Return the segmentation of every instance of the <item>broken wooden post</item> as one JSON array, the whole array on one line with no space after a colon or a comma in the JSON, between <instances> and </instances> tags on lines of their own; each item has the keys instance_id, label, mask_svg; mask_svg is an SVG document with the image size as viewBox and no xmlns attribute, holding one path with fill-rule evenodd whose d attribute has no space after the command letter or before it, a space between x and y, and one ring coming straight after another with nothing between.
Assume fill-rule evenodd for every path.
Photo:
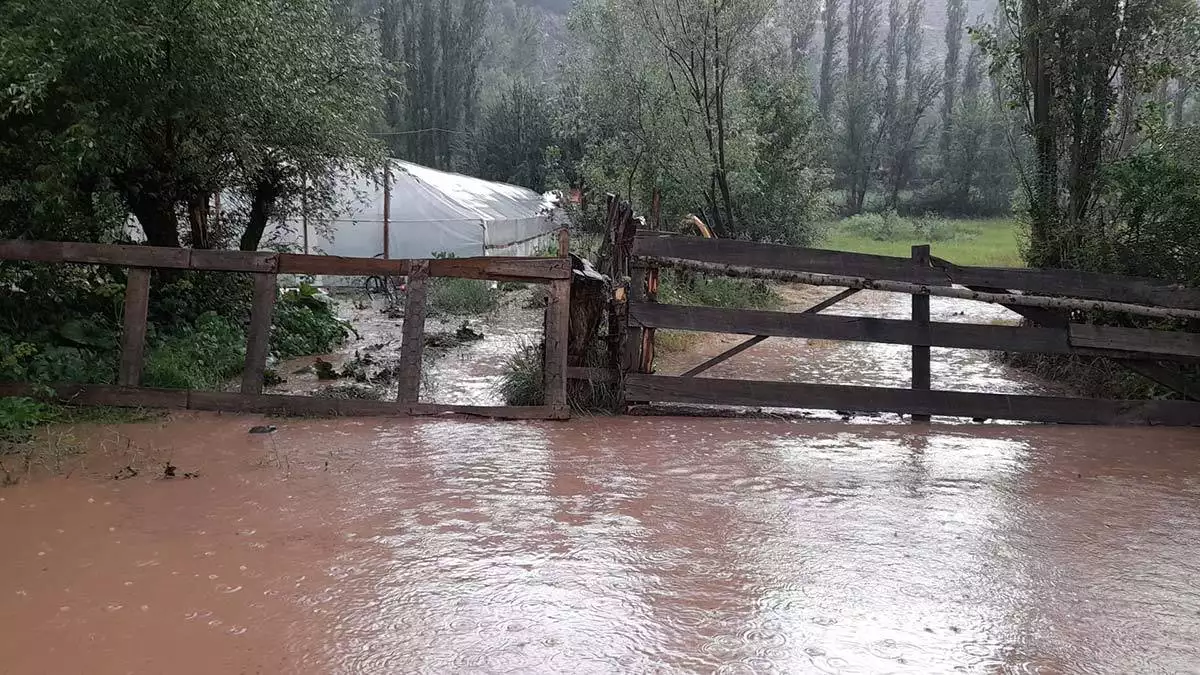
<instances>
[{"instance_id":1,"label":"broken wooden post","mask_svg":"<svg viewBox=\"0 0 1200 675\"><path fill-rule=\"evenodd\" d=\"M241 386L241 394L261 394L264 386L264 375L269 348L270 333L273 311L277 294L277 275L273 273L255 273L254 278L254 285L250 324L248 332L246 355Z\"/></svg>"},{"instance_id":2,"label":"broken wooden post","mask_svg":"<svg viewBox=\"0 0 1200 675\"><path fill-rule=\"evenodd\" d=\"M426 300L429 272L429 260L412 260L410 264L410 270L408 280L406 306L402 329L401 359L398 369L398 392L397 401L402 404L415 404L419 403L424 347L424 332L426 317Z\"/></svg>"},{"instance_id":3,"label":"broken wooden post","mask_svg":"<svg viewBox=\"0 0 1200 675\"><path fill-rule=\"evenodd\" d=\"M149 299L149 285L151 270L144 268L130 268L127 274L127 283L125 292L122 334L122 350L118 380L118 385L134 387L139 386L142 372Z\"/></svg>"},{"instance_id":4,"label":"broken wooden post","mask_svg":"<svg viewBox=\"0 0 1200 675\"><path fill-rule=\"evenodd\" d=\"M922 343L912 345L912 379L911 386L913 390L927 391L931 389L931 352L929 336L930 316L930 296L926 294L913 294L912 299L912 320L919 330L923 329ZM911 253L914 264L921 267L931 266L930 245L925 245L912 246ZM913 414L912 422L930 422L931 416L922 414Z\"/></svg>"}]
</instances>

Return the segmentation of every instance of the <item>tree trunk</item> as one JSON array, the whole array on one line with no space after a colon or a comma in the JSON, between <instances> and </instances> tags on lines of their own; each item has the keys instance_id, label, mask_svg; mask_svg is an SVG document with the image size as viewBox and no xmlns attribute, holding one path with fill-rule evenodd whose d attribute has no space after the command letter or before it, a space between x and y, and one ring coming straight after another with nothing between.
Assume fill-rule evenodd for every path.
<instances>
[{"instance_id":1,"label":"tree trunk","mask_svg":"<svg viewBox=\"0 0 1200 675\"><path fill-rule=\"evenodd\" d=\"M127 197L127 201L132 212L138 220L146 237L147 245L154 246L180 248L180 241L174 203L158 196L144 193Z\"/></svg>"},{"instance_id":2,"label":"tree trunk","mask_svg":"<svg viewBox=\"0 0 1200 675\"><path fill-rule=\"evenodd\" d=\"M209 249L213 247L209 225L209 195L193 195L188 200L187 207L191 238L190 244L192 248L201 249Z\"/></svg>"},{"instance_id":3,"label":"tree trunk","mask_svg":"<svg viewBox=\"0 0 1200 675\"><path fill-rule=\"evenodd\" d=\"M1061 267L1063 258L1054 243L1054 232L1058 219L1058 195L1059 185L1057 147L1054 124L1051 112L1054 94L1054 88L1041 49L1045 29L1042 25L1043 17L1040 10L1040 0L1024 0L1022 10L1024 15L1022 23L1025 27L1024 46L1025 73L1033 98L1031 122L1035 156L1035 175L1030 205L1030 265L1037 267Z\"/></svg>"},{"instance_id":4,"label":"tree trunk","mask_svg":"<svg viewBox=\"0 0 1200 675\"><path fill-rule=\"evenodd\" d=\"M275 182L269 179L260 179L255 186L253 193L252 204L246 228L241 238L239 248L243 251L258 251L265 230L274 211L279 193L279 189Z\"/></svg>"}]
</instances>

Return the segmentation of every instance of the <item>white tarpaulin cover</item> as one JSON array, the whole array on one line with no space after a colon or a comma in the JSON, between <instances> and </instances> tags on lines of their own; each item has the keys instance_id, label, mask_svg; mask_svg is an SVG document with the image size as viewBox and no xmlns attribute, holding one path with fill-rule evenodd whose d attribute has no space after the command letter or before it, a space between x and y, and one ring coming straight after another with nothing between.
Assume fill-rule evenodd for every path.
<instances>
[{"instance_id":1,"label":"white tarpaulin cover","mask_svg":"<svg viewBox=\"0 0 1200 675\"><path fill-rule=\"evenodd\" d=\"M529 255L553 241L555 231L566 223L552 196L544 196L525 188L441 171L402 161L390 160L388 233L390 258L429 258L439 254L452 254L457 257L489 255ZM327 236L309 226L309 252L352 257L383 257L385 187L380 177L355 177L338 205L339 215L330 225ZM287 229L302 241L304 224L298 216L289 220Z\"/></svg>"}]
</instances>

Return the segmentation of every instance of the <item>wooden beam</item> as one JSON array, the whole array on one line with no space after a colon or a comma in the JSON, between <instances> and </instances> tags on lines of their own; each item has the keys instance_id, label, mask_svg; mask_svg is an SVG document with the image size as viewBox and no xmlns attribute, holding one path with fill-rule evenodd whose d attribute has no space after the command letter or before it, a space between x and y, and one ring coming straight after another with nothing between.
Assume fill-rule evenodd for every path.
<instances>
[{"instance_id":1,"label":"wooden beam","mask_svg":"<svg viewBox=\"0 0 1200 675\"><path fill-rule=\"evenodd\" d=\"M1116 363L1135 373L1193 401L1200 401L1200 382L1184 374L1176 367L1168 367L1153 361L1124 359L1115 359Z\"/></svg>"},{"instance_id":2,"label":"wooden beam","mask_svg":"<svg viewBox=\"0 0 1200 675\"><path fill-rule=\"evenodd\" d=\"M104 385L58 384L50 387L58 401L70 405L145 408L187 409L188 391L182 390ZM38 396L43 389L26 383L0 383L0 397L15 396Z\"/></svg>"},{"instance_id":3,"label":"wooden beam","mask_svg":"<svg viewBox=\"0 0 1200 675\"><path fill-rule=\"evenodd\" d=\"M1084 324L1070 324L1070 341L1073 346L1129 352L1137 352L1170 356L1200 357L1200 334L1177 331L1164 331Z\"/></svg>"},{"instance_id":4,"label":"wooden beam","mask_svg":"<svg viewBox=\"0 0 1200 675\"><path fill-rule=\"evenodd\" d=\"M1070 320L1068 311L1053 310L1033 307L1026 307L1008 304L1003 304L1005 308L1040 326L1050 328L1067 329ZM992 294L1002 294L1008 292L1004 289L982 286L967 286L968 290Z\"/></svg>"},{"instance_id":5,"label":"wooden beam","mask_svg":"<svg viewBox=\"0 0 1200 675\"><path fill-rule=\"evenodd\" d=\"M570 325L570 290L571 282L567 280L557 280L550 283L545 322L544 376L545 402L550 407L565 411L569 410L567 395L568 335Z\"/></svg>"},{"instance_id":6,"label":"wooden beam","mask_svg":"<svg viewBox=\"0 0 1200 675\"><path fill-rule=\"evenodd\" d=\"M110 245L73 242L57 242L14 240L0 240L0 259L60 263L99 264L138 267L185 269L190 267L191 249L126 245Z\"/></svg>"},{"instance_id":7,"label":"wooden beam","mask_svg":"<svg viewBox=\"0 0 1200 675\"><path fill-rule=\"evenodd\" d=\"M426 301L429 269L429 261L411 261L411 270L407 287L406 310L402 326L401 360L398 369L398 401L402 404L415 404L419 402L424 348L424 332L427 309Z\"/></svg>"},{"instance_id":8,"label":"wooden beam","mask_svg":"<svg viewBox=\"0 0 1200 675\"><path fill-rule=\"evenodd\" d=\"M835 315L823 315L753 310L742 310L643 303L633 303L630 308L631 322L667 329L784 337L912 345L924 343L937 347L1040 353L1071 353L1066 331L1034 327L1004 326L931 322L928 329L918 328L911 321Z\"/></svg>"},{"instance_id":9,"label":"wooden beam","mask_svg":"<svg viewBox=\"0 0 1200 675\"><path fill-rule=\"evenodd\" d=\"M629 310L631 321L643 326L690 331L912 345L1025 353L1070 354L1124 358L1200 361L1200 335L1165 331L1071 324L1071 331L1040 327L931 322L927 331L909 321L835 315L817 315L755 310L740 310L645 303L632 303Z\"/></svg>"},{"instance_id":10,"label":"wooden beam","mask_svg":"<svg viewBox=\"0 0 1200 675\"><path fill-rule=\"evenodd\" d=\"M629 375L625 381L626 395L631 399L661 402L734 406L887 412L912 415L929 415L1074 424L1147 424L1181 426L1200 426L1200 404L1184 401L1119 401L1020 395L992 394L798 383L688 378L641 375Z\"/></svg>"},{"instance_id":11,"label":"wooden beam","mask_svg":"<svg viewBox=\"0 0 1200 675\"><path fill-rule=\"evenodd\" d=\"M395 402L357 399L338 399L296 395L244 394L233 392L193 391L105 385L80 385L64 384L51 387L57 399L66 404L146 408L183 409L245 413L314 416L385 416L394 417L440 415L459 415L500 419L535 420L567 419L562 410L547 406L509 407L505 406L463 406L428 404L400 405ZM26 383L0 383L0 396L35 396L41 389Z\"/></svg>"},{"instance_id":12,"label":"wooden beam","mask_svg":"<svg viewBox=\"0 0 1200 675\"><path fill-rule=\"evenodd\" d=\"M189 269L195 270L246 272L278 272L278 254L272 253L223 250L215 250L193 249L190 253Z\"/></svg>"},{"instance_id":13,"label":"wooden beam","mask_svg":"<svg viewBox=\"0 0 1200 675\"><path fill-rule=\"evenodd\" d=\"M542 282L554 280L570 280L572 275L570 260L561 258L538 258L479 257L475 258L453 258L428 260L430 277L450 277L497 281L534 282Z\"/></svg>"},{"instance_id":14,"label":"wooden beam","mask_svg":"<svg viewBox=\"0 0 1200 675\"><path fill-rule=\"evenodd\" d=\"M242 272L271 272L352 276L389 275L402 276L408 273L410 262L381 259L218 250L184 249L160 247L15 240L0 240L0 260L118 265L117 266ZM435 277L452 277L499 281L538 282L571 278L570 260L561 258L485 257L430 260L429 275Z\"/></svg>"},{"instance_id":15,"label":"wooden beam","mask_svg":"<svg viewBox=\"0 0 1200 675\"><path fill-rule=\"evenodd\" d=\"M408 274L409 266L407 260L390 260L378 258L359 258L336 256L291 254L279 254L278 261L279 273L339 276L404 276Z\"/></svg>"},{"instance_id":16,"label":"wooden beam","mask_svg":"<svg viewBox=\"0 0 1200 675\"><path fill-rule=\"evenodd\" d=\"M934 258L933 263L936 269L953 283L965 286L979 286L1050 295L1059 295L1098 300L1183 309L1200 309L1200 289L1193 288L1159 279L1101 274L1072 270L1065 270L969 267L958 266L939 258Z\"/></svg>"},{"instance_id":17,"label":"wooden beam","mask_svg":"<svg viewBox=\"0 0 1200 675\"><path fill-rule=\"evenodd\" d=\"M929 391L931 387L931 378L930 317L930 299L929 295L913 294L911 298L911 309L914 332L921 338L920 342L914 342L911 351L912 358L911 369L911 388L916 391ZM911 255L914 265L925 268L930 266L930 245L919 245L911 247ZM930 422L930 416L925 414L913 414L912 422Z\"/></svg>"},{"instance_id":18,"label":"wooden beam","mask_svg":"<svg viewBox=\"0 0 1200 675\"><path fill-rule=\"evenodd\" d=\"M769 269L816 274L832 274L901 281L926 285L949 285L945 273L933 269L915 266L910 259L776 245L726 239L713 239L679 236L675 237L641 236L634 241L634 255L647 258L686 260L720 266Z\"/></svg>"},{"instance_id":19,"label":"wooden beam","mask_svg":"<svg viewBox=\"0 0 1200 675\"><path fill-rule=\"evenodd\" d=\"M118 385L136 387L140 384L143 367L149 296L150 277L151 271L145 268L133 268L128 270L124 301L122 331L122 348L118 376Z\"/></svg>"},{"instance_id":20,"label":"wooden beam","mask_svg":"<svg viewBox=\"0 0 1200 675\"><path fill-rule=\"evenodd\" d=\"M266 362L269 353L272 318L277 295L277 275L272 273L260 273L255 276L250 325L247 334L247 347L241 387L241 394L259 394L263 391Z\"/></svg>"},{"instance_id":21,"label":"wooden beam","mask_svg":"<svg viewBox=\"0 0 1200 675\"><path fill-rule=\"evenodd\" d=\"M692 270L708 274L796 282L820 286L833 286L963 299L1009 306L1022 306L1061 310L1106 311L1159 318L1182 319L1200 319L1200 310L1174 308L1107 301L1008 293L1002 294L978 292L966 288L950 287L827 273L813 273L705 262L676 258L646 258L648 262L666 267Z\"/></svg>"},{"instance_id":22,"label":"wooden beam","mask_svg":"<svg viewBox=\"0 0 1200 675\"><path fill-rule=\"evenodd\" d=\"M684 373L682 377L694 377L724 362L764 341L771 336L765 335L757 335L731 348ZM835 305L845 299L859 292L859 289L845 289L839 293L804 310L801 314L815 314Z\"/></svg>"}]
</instances>

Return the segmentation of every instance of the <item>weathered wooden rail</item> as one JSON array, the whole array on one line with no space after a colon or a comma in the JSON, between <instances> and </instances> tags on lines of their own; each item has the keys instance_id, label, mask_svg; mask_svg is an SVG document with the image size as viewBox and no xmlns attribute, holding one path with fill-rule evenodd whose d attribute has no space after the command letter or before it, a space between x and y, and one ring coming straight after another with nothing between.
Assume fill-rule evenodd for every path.
<instances>
[{"instance_id":1,"label":"weathered wooden rail","mask_svg":"<svg viewBox=\"0 0 1200 675\"><path fill-rule=\"evenodd\" d=\"M11 240L0 240L0 260L72 264L110 265L129 268L124 307L120 363L116 386L64 383L52 386L60 399L78 404L317 415L417 416L451 414L514 419L567 419L569 415L566 386L571 267L567 258L516 258L488 257L423 260L361 258L273 253L162 248L141 246ZM361 276L409 276L396 401L335 400L304 396L263 394L272 314L278 291L277 275L282 274ZM549 289L545 320L545 405L524 407L439 405L420 402L427 282L433 276L548 284ZM214 392L159 389L140 386L152 269L195 270L254 274L254 293L247 337L246 358L240 392ZM0 396L28 394L33 389L24 383L0 383Z\"/></svg>"},{"instance_id":2,"label":"weathered wooden rail","mask_svg":"<svg viewBox=\"0 0 1200 675\"><path fill-rule=\"evenodd\" d=\"M1071 319L1101 311L1113 316L1136 315L1195 322L1200 316L1200 290L1157 280L1058 270L963 267L932 257L928 246L914 247L911 259L637 231L629 243L631 286L627 305L617 312L626 318L624 390L626 401L900 413L921 421L937 416L1090 424L1129 424L1200 425L1200 385L1184 375L1175 364L1200 362L1200 333L1090 324ZM932 388L930 347L1110 358L1190 400L1128 401L944 391ZM815 383L771 382L697 378L700 374L773 336L912 345L911 389ZM654 293L661 266L703 273L845 287L843 292L800 313L679 306L658 303ZM742 334L753 337L677 376L653 374L653 341L646 336L656 329ZM1001 304L1028 319L1026 326L931 322L929 297L946 296ZM821 313L863 289L910 293L913 308L911 320L832 315Z\"/></svg>"}]
</instances>

